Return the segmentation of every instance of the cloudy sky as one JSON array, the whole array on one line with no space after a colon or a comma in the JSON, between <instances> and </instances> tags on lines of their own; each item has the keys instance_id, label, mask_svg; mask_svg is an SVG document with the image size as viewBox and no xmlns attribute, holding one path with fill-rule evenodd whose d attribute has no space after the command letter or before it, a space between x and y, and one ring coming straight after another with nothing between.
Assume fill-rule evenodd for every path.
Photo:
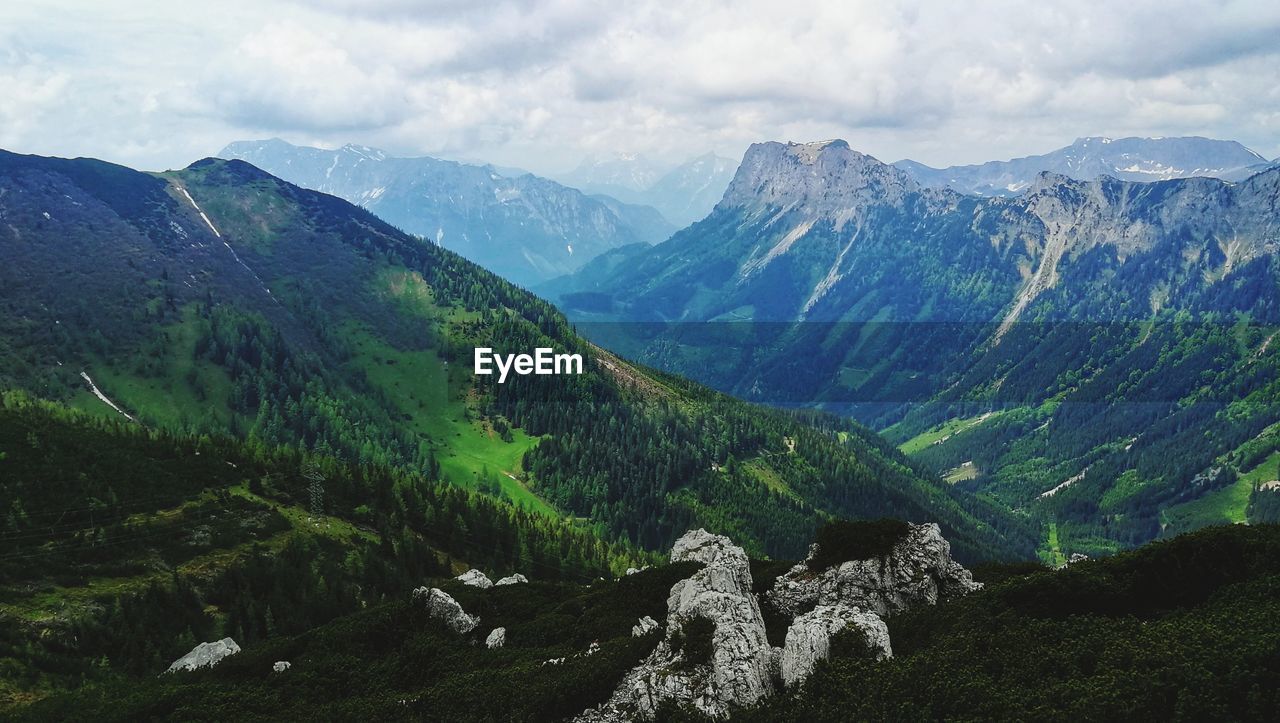
<instances>
[{"instance_id":1,"label":"cloudy sky","mask_svg":"<svg viewBox=\"0 0 1280 723\"><path fill-rule=\"evenodd\" d=\"M1085 135L1202 135L1240 140L1269 158L1280 155L1280 2L1137 1L895 2L884 0L677 2L562 0L487 3L476 0L219 0L29 0L0 6L0 148L29 153L94 156L147 169L178 167L215 152L231 140L277 136L293 142L329 146L355 141L400 153L472 158L553 174L573 166L585 155L631 151L672 162L711 150L737 158L752 141L840 138L886 161L909 157L938 166L1043 152Z\"/></svg>"}]
</instances>

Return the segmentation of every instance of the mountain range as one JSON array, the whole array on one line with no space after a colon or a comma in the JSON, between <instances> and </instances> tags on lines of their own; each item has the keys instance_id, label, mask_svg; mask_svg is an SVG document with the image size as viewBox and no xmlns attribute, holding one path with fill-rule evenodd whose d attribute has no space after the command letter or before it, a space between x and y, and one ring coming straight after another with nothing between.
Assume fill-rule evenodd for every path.
<instances>
[{"instance_id":1,"label":"mountain range","mask_svg":"<svg viewBox=\"0 0 1280 723\"><path fill-rule=\"evenodd\" d=\"M1078 139L1068 146L1048 153L1005 161L993 161L982 164L933 168L911 160L898 161L893 165L905 171L923 186L952 189L965 193L988 196L1012 196L1027 190L1041 172L1049 172L1079 180L1092 180L1102 175L1123 180L1145 182L1202 176L1234 181L1242 180L1273 165L1260 155L1237 142L1196 137L1152 138L1124 138L1088 137Z\"/></svg>"},{"instance_id":2,"label":"mountain range","mask_svg":"<svg viewBox=\"0 0 1280 723\"><path fill-rule=\"evenodd\" d=\"M1276 705L1276 525L1222 526L1097 561L1083 559L1212 522L1280 520L1280 408L1276 250L1277 169L1235 183L1201 178L1147 184L1043 174L1016 199L986 198L922 186L902 170L830 142L754 145L712 214L657 247L637 242L604 252L566 282L597 284L566 296L581 324L496 274L337 197L296 186L241 160L207 159L156 175L94 160L0 154L0 666L0 715L17 720L289 716L610 721L729 713L744 720L875 718L889 705L918 717L1038 718L1068 708L1071 715L1263 719ZM490 379L470 373L473 348L516 351L547 347L584 356L583 374ZM830 406L875 423L892 442L843 415L751 405L588 342L578 328L663 367L684 369L748 397L792 407Z\"/></svg>"},{"instance_id":3,"label":"mountain range","mask_svg":"<svg viewBox=\"0 0 1280 723\"><path fill-rule=\"evenodd\" d=\"M573 271L592 258L612 248L638 243L649 244L665 239L675 228L652 208L594 196L530 174L513 176L493 167L462 164L428 157L398 158L376 149L351 144L335 150L296 146L276 140L232 142L218 154L223 158L244 160L300 186L336 195L367 209L400 228L444 246L518 284L529 286Z\"/></svg>"},{"instance_id":4,"label":"mountain range","mask_svg":"<svg viewBox=\"0 0 1280 723\"><path fill-rule=\"evenodd\" d=\"M0 218L4 218L0 383L109 417L157 428L248 437L268 445L300 445L351 460L419 471L553 517L568 514L592 520L605 538L652 549L668 543L696 520L732 531L752 550L795 554L823 516L895 514L941 521L965 558L1032 554L1024 523L968 500L924 474L870 431L848 421L762 410L673 377L650 372L584 342L553 307L439 246L416 239L339 198L293 186L243 161L206 159L180 171L150 175L96 161L53 159L0 154ZM511 353L541 346L581 353L588 361L582 376L519 376L500 384L471 374L471 349L480 345Z\"/></svg>"},{"instance_id":5,"label":"mountain range","mask_svg":"<svg viewBox=\"0 0 1280 723\"><path fill-rule=\"evenodd\" d=\"M710 153L689 160L670 170L648 160L641 154L622 153L607 157L589 157L571 172L562 176L560 181L593 194L604 194L626 202L653 206L679 228L705 217L719 200L733 176L736 166L732 160Z\"/></svg>"},{"instance_id":6,"label":"mountain range","mask_svg":"<svg viewBox=\"0 0 1280 723\"><path fill-rule=\"evenodd\" d=\"M682 373L741 397L783 405L822 406L854 415L884 431L912 455L964 490L997 498L1011 509L1043 511L1055 526L1051 544L1072 553L1100 554L1211 521L1242 521L1253 483L1273 478L1280 435L1280 356L1271 341L1280 319L1280 167L1234 182L1202 177L1140 183L1105 177L1082 180L1043 171L1015 198L992 198L925 186L908 172L833 141L807 144L762 143L750 147L724 197L709 216L655 247L611 252L550 290L587 336L651 365Z\"/></svg>"}]
</instances>

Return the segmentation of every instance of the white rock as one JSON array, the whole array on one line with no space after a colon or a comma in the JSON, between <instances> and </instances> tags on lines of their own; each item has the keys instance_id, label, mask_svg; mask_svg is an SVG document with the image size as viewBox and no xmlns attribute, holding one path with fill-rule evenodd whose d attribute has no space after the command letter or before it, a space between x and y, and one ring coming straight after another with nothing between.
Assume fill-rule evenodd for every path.
<instances>
[{"instance_id":1,"label":"white rock","mask_svg":"<svg viewBox=\"0 0 1280 723\"><path fill-rule=\"evenodd\" d=\"M494 584L490 578L481 571L473 568L455 578L464 584L485 589L491 588Z\"/></svg>"},{"instance_id":2,"label":"white rock","mask_svg":"<svg viewBox=\"0 0 1280 723\"><path fill-rule=\"evenodd\" d=\"M166 672L172 672L180 670L190 671L205 667L212 667L225 658L241 651L240 646L229 636L218 641L201 643L197 645L188 653L172 663Z\"/></svg>"},{"instance_id":3,"label":"white rock","mask_svg":"<svg viewBox=\"0 0 1280 723\"><path fill-rule=\"evenodd\" d=\"M781 675L787 686L793 686L808 678L819 661L829 657L831 637L850 626L863 633L878 661L892 656L888 630L885 624L877 615L844 605L820 606L809 612L796 617L789 628L779 662Z\"/></svg>"},{"instance_id":4,"label":"white rock","mask_svg":"<svg viewBox=\"0 0 1280 723\"><path fill-rule=\"evenodd\" d=\"M763 620L752 589L749 563L745 552L725 537L694 529L675 542L670 561L702 561L704 567L673 586L669 594L666 634L653 653L625 677L608 703L580 714L579 721L651 719L659 705L668 699L691 704L708 716L725 717L734 706L749 706L773 692L773 652L767 642ZM685 623L700 616L715 623L710 662L691 664L672 648L672 639Z\"/></svg>"},{"instance_id":5,"label":"white rock","mask_svg":"<svg viewBox=\"0 0 1280 723\"><path fill-rule=\"evenodd\" d=\"M644 616L638 620L638 624L632 627L632 637L640 637L654 630L658 629L659 625L651 616Z\"/></svg>"},{"instance_id":6,"label":"white rock","mask_svg":"<svg viewBox=\"0 0 1280 723\"><path fill-rule=\"evenodd\" d=\"M523 575L516 572L515 574L501 578L494 584L498 586L529 583L528 579Z\"/></svg>"},{"instance_id":7,"label":"white rock","mask_svg":"<svg viewBox=\"0 0 1280 723\"><path fill-rule=\"evenodd\" d=\"M281 673L291 668L291 663L288 661L278 661L273 664L273 671L277 673Z\"/></svg>"},{"instance_id":8,"label":"white rock","mask_svg":"<svg viewBox=\"0 0 1280 723\"><path fill-rule=\"evenodd\" d=\"M779 612L792 616L818 605L845 605L873 612L884 617L921 604L936 604L940 598L966 594L982 587L974 581L970 572L951 559L949 543L941 536L939 525L931 524L911 525L907 534L886 557L847 561L820 572L808 570L808 560L798 564L777 579L768 597ZM811 547L809 559L816 553L816 545Z\"/></svg>"},{"instance_id":9,"label":"white rock","mask_svg":"<svg viewBox=\"0 0 1280 723\"><path fill-rule=\"evenodd\" d=\"M438 588L428 588L424 586L413 590L412 599L416 602L420 602L426 607L429 617L443 621L449 628L459 634L465 634L477 627L480 621L479 617L468 615L454 598Z\"/></svg>"},{"instance_id":10,"label":"white rock","mask_svg":"<svg viewBox=\"0 0 1280 723\"><path fill-rule=\"evenodd\" d=\"M489 649L502 648L505 644L506 632L505 627L499 627L492 630L486 639L486 645Z\"/></svg>"},{"instance_id":11,"label":"white rock","mask_svg":"<svg viewBox=\"0 0 1280 723\"><path fill-rule=\"evenodd\" d=\"M630 576L636 574L641 571L637 568L633 567L628 567L625 572L625 576Z\"/></svg>"}]
</instances>

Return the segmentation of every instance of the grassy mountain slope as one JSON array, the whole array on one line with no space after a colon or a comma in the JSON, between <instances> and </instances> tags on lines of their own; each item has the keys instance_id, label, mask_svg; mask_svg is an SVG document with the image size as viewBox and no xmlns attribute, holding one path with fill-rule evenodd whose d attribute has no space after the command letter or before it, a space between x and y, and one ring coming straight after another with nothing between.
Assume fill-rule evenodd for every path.
<instances>
[{"instance_id":1,"label":"grassy mountain slope","mask_svg":"<svg viewBox=\"0 0 1280 723\"><path fill-rule=\"evenodd\" d=\"M852 423L762 410L603 354L579 338L554 308L440 247L403 233L342 200L295 187L240 161L205 160L177 172L150 176L96 161L47 159L6 154L0 157L0 200L8 234L1 241L4 316L0 324L0 375L5 383L112 418L128 414L145 426L196 432L228 432L264 446L297 445L359 464L383 464L490 493L545 515L583 517L607 538L660 549L693 524L731 533L758 554L796 555L827 515L939 520L965 559L1030 554L1032 524L933 482L876 436ZM582 376L518 377L503 384L471 376L471 349L477 345L518 352L544 346L583 354L589 362Z\"/></svg>"}]
</instances>

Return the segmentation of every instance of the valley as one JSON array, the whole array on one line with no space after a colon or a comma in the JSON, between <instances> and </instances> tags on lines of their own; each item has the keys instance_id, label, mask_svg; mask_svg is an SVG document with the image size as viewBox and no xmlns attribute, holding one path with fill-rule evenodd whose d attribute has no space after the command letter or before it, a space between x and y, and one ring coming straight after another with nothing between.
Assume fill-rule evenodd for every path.
<instances>
[{"instance_id":1,"label":"valley","mask_svg":"<svg viewBox=\"0 0 1280 723\"><path fill-rule=\"evenodd\" d=\"M1232 181L1198 177L1145 183L1096 176L1105 166L1075 164L1070 177L1051 172L1067 151L1018 161L1028 183L999 199L925 185L911 168L885 164L838 141L805 144L758 143L748 151L721 204L706 218L619 264L589 264L576 274L543 287L587 336L642 361L750 400L787 407L814 407L852 416L887 435L902 451L951 485L1059 525L1061 544L1069 553L1106 554L1209 521L1240 520L1253 488L1231 476L1249 471L1219 462L1280 419L1275 382L1280 362L1268 342L1277 323L1277 171L1263 165ZM1238 145L1191 138L1103 145L1098 159L1202 155L1194 167L1254 167L1259 158Z\"/></svg>"},{"instance_id":2,"label":"valley","mask_svg":"<svg viewBox=\"0 0 1280 723\"><path fill-rule=\"evenodd\" d=\"M859 721L1280 721L1280 65L1280 5L1258 1L1098 3L762 2L235 2L216 5L38 0L0 5L0 722L437 721L452 723L717 723Z\"/></svg>"}]
</instances>

